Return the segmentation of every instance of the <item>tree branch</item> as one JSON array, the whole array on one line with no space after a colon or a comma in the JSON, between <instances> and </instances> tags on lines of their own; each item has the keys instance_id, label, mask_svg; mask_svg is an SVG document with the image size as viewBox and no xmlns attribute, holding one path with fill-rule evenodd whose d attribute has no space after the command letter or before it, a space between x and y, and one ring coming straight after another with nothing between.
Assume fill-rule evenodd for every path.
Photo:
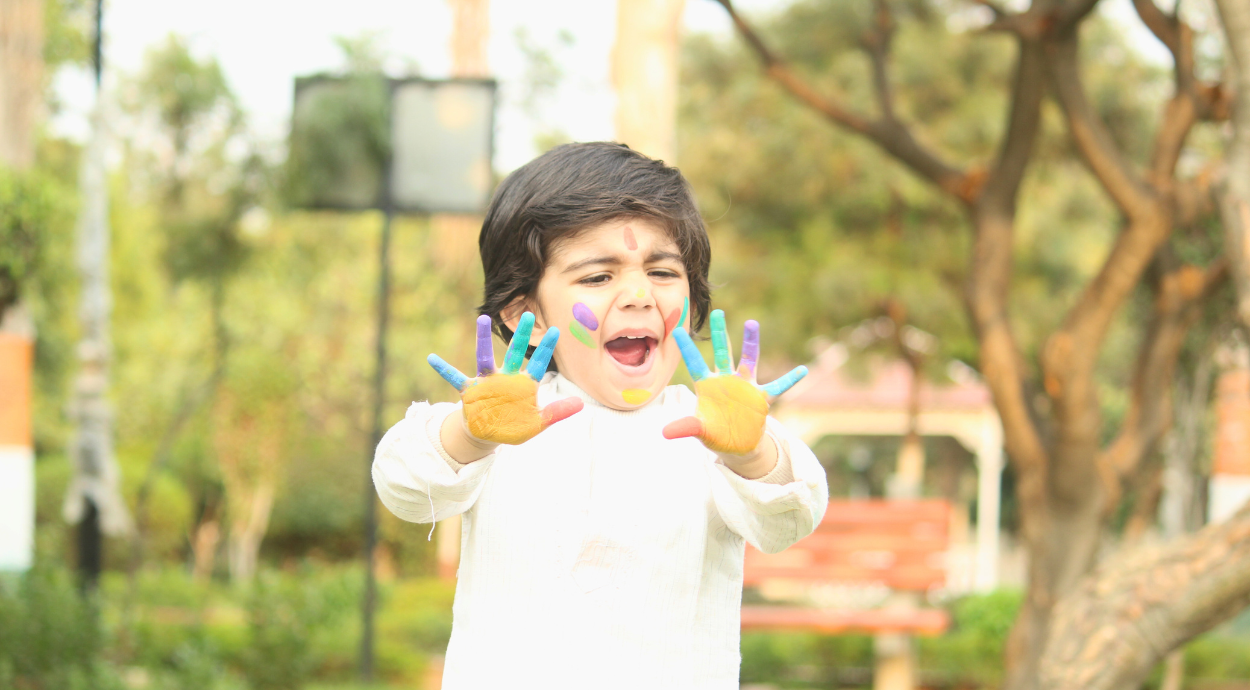
<instances>
[{"instance_id":1,"label":"tree branch","mask_svg":"<svg viewBox=\"0 0 1250 690\"><path fill-rule=\"evenodd\" d=\"M1211 525L1191 536L1112 557L1082 582L1081 586L1057 604L1041 661L1040 690L1114 690L1139 686L1162 657L1207 630L1239 613L1250 601L1250 505L1225 522Z\"/></svg>"},{"instance_id":2,"label":"tree branch","mask_svg":"<svg viewBox=\"0 0 1250 690\"><path fill-rule=\"evenodd\" d=\"M1059 10L1057 20L1058 28L1065 29L1079 25L1093 10L1096 6L1099 0L1068 0Z\"/></svg>"},{"instance_id":3,"label":"tree branch","mask_svg":"<svg viewBox=\"0 0 1250 690\"><path fill-rule=\"evenodd\" d=\"M1182 62L1182 46L1180 29L1181 23L1177 17L1167 15L1151 0L1133 0L1134 7L1139 17L1145 25L1164 45L1172 54L1174 59L1179 66Z\"/></svg>"},{"instance_id":4,"label":"tree branch","mask_svg":"<svg viewBox=\"0 0 1250 690\"><path fill-rule=\"evenodd\" d=\"M869 56L872 65L874 87L882 119L888 121L897 121L893 104L893 96L888 75L888 56L896 26L887 0L874 0L875 7L873 28L866 32L861 42L862 47Z\"/></svg>"},{"instance_id":5,"label":"tree branch","mask_svg":"<svg viewBox=\"0 0 1250 690\"><path fill-rule=\"evenodd\" d=\"M766 45L761 37L735 10L731 0L717 0L726 10L739 32L761 61L766 74L773 79L800 101L819 112L834 123L865 136L922 177L966 203L971 203L980 187L969 175L943 160L916 140L911 131L896 120L883 119L870 121L854 113L835 99L818 94Z\"/></svg>"},{"instance_id":6,"label":"tree branch","mask_svg":"<svg viewBox=\"0 0 1250 690\"><path fill-rule=\"evenodd\" d=\"M1131 220L1140 219L1144 208L1151 205L1151 194L1134 174L1101 121L1087 100L1080 76L1078 56L1078 44L1075 32L1066 32L1063 36L1047 44L1050 61L1051 82L1067 120L1069 131L1078 150L1090 168L1122 213Z\"/></svg>"},{"instance_id":7,"label":"tree branch","mask_svg":"<svg viewBox=\"0 0 1250 690\"><path fill-rule=\"evenodd\" d=\"M1211 295L1228 278L1228 262L1222 257L1204 270L1192 265L1184 265L1164 275L1156 284L1156 296L1150 320L1140 347L1134 371L1129 408L1119 434L1099 458L1103 476L1114 478L1114 484L1107 487L1109 498L1106 507L1110 511L1116 507L1122 486L1170 426L1172 418L1172 385L1176 364L1187 333L1201 315L1203 306Z\"/></svg>"},{"instance_id":8,"label":"tree branch","mask_svg":"<svg viewBox=\"0 0 1250 690\"><path fill-rule=\"evenodd\" d=\"M1226 171L1218 192L1220 212L1224 227L1226 253L1230 256L1237 295L1238 315L1243 325L1250 327L1250 6L1240 0L1216 0L1227 39L1228 55L1234 67L1235 80L1236 106L1233 112L1233 138L1227 150Z\"/></svg>"}]
</instances>

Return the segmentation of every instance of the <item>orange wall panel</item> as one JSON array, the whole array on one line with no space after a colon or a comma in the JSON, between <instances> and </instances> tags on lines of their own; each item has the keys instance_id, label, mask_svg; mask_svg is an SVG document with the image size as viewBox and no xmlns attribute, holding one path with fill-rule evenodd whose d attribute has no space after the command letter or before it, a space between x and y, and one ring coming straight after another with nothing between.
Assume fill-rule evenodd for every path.
<instances>
[{"instance_id":1,"label":"orange wall panel","mask_svg":"<svg viewBox=\"0 0 1250 690\"><path fill-rule=\"evenodd\" d=\"M33 342L25 338L9 334L0 334L0 445L32 446L32 396Z\"/></svg>"}]
</instances>

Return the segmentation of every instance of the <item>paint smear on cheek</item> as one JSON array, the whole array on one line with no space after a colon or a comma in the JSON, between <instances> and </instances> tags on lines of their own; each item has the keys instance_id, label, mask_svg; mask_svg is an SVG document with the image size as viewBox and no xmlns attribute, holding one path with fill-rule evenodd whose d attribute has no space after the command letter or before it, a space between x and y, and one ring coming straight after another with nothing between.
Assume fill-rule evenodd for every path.
<instances>
[{"instance_id":1,"label":"paint smear on cheek","mask_svg":"<svg viewBox=\"0 0 1250 690\"><path fill-rule=\"evenodd\" d=\"M665 323L667 332L671 333L676 327L680 326L684 323L688 309L689 299L685 297L683 307L679 309L673 309L668 316Z\"/></svg>"},{"instance_id":2,"label":"paint smear on cheek","mask_svg":"<svg viewBox=\"0 0 1250 690\"><path fill-rule=\"evenodd\" d=\"M631 251L637 250L638 246L635 236L631 227L626 227L624 230L624 242L627 249Z\"/></svg>"},{"instance_id":3,"label":"paint smear on cheek","mask_svg":"<svg viewBox=\"0 0 1250 690\"><path fill-rule=\"evenodd\" d=\"M589 334L581 324L576 321L572 321L569 325L570 334L580 342L588 347L594 348L595 345Z\"/></svg>"},{"instance_id":4,"label":"paint smear on cheek","mask_svg":"<svg viewBox=\"0 0 1250 690\"><path fill-rule=\"evenodd\" d=\"M627 404L640 404L645 402L651 397L651 393L649 391L640 389L627 389L622 392L622 397Z\"/></svg>"},{"instance_id":5,"label":"paint smear on cheek","mask_svg":"<svg viewBox=\"0 0 1250 690\"><path fill-rule=\"evenodd\" d=\"M576 321L591 331L595 331L599 328L599 323L592 310L583 303L578 302L572 308L573 315Z\"/></svg>"}]
</instances>

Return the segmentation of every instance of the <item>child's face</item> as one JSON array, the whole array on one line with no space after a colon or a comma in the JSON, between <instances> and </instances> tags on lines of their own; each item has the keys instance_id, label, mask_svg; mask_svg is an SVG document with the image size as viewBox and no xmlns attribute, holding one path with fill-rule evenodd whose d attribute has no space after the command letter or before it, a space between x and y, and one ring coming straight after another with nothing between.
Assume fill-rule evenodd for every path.
<instances>
[{"instance_id":1,"label":"child's face","mask_svg":"<svg viewBox=\"0 0 1250 690\"><path fill-rule=\"evenodd\" d=\"M529 308L537 315L531 343L536 345L547 327L558 326L561 334L553 357L561 373L601 403L617 410L639 409L669 384L680 360L680 352L670 336L673 327L689 324L689 283L677 246L659 225L649 220L614 220L585 230L574 238L556 244ZM509 314L510 325L514 327L519 314Z\"/></svg>"}]
</instances>

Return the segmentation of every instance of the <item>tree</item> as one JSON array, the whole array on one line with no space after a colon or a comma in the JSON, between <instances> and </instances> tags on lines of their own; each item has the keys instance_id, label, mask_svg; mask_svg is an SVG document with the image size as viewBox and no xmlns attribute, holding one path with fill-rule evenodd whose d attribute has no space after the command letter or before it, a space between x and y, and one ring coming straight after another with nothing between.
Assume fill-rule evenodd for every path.
<instances>
[{"instance_id":1,"label":"tree","mask_svg":"<svg viewBox=\"0 0 1250 690\"><path fill-rule=\"evenodd\" d=\"M954 19L941 5L876 1L858 24L848 27L867 55L871 90L830 95L830 80L791 64L725 0L720 1L770 77L788 93L833 124L873 144L959 206L972 231L962 297L976 342L978 362L1003 421L1008 456L1017 478L1016 493L1023 541L1030 558L1025 602L1007 643L1008 688L1037 688L1047 642L1075 632L1070 619L1052 617L1057 602L1072 592L1094 565L1107 528L1171 420L1171 380L1185 334L1227 277L1223 259L1179 254L1171 243L1175 233L1194 234L1213 213L1207 176L1178 173L1178 162L1196 125L1228 116L1227 93L1218 85L1201 81L1195 73L1192 30L1179 18L1164 14L1148 0L1134 2L1140 18L1174 54L1173 87L1146 151L1134 150L1137 140L1121 131L1126 123L1105 120L1091 102L1079 56L1082 35L1089 36L1096 0L1036 0L1020 13L983 1L993 17L984 30L1008 36L1015 45L1002 131L990 157L964 162L956 149L936 146L910 122L928 114L902 111L906 92L896 92L891 60L892 41L900 27L895 11L914 22L937 16L942 24ZM1062 320L1048 329L1035 364L1026 359L1018 336L1021 320L1013 309L1012 290L1016 277L1017 222L1022 184L1036 157L1046 95L1053 94L1075 151L1123 219L1094 274L1080 285ZM1113 427L1106 423L1097 376L1117 321L1142 288L1148 293L1124 414ZM1197 573L1193 579L1174 582L1168 598L1175 601L1207 581ZM1230 616L1240 599L1228 592L1210 613ZM1177 644L1219 621L1207 616L1170 643ZM815 15L829 7L807 2L795 10ZM797 57L808 64L821 59L820 49ZM1113 664L1109 656L1094 656L1091 664ZM852 105L853 99L871 99L872 106ZM1220 533L1227 540L1241 536L1234 531ZM909 82L913 90L924 91L923 83Z\"/></svg>"},{"instance_id":2,"label":"tree","mask_svg":"<svg viewBox=\"0 0 1250 690\"><path fill-rule=\"evenodd\" d=\"M244 459L244 447L230 440L254 426L251 416L237 414L231 393L222 389L228 382L231 338L225 317L229 285L244 267L250 251L239 230L244 214L258 204L266 186L266 165L246 139L243 115L215 59L198 60L181 40L172 35L163 46L149 53L143 72L133 85L132 117L140 124L132 141L132 156L154 175L146 183L155 200L165 235L164 264L174 284L188 282L202 286L209 294L209 318L211 325L211 367L206 379L185 392L149 467L137 501L140 528L131 568L141 560L147 498L156 475L167 463L181 429L211 400L215 401L212 419L219 470L224 480L231 575L241 581L252 577L260 542L267 524L282 455L268 454L258 461ZM202 491L199 524L193 537L196 573L211 572L220 512L214 490ZM231 155L229 147L243 143L244 155ZM257 462L274 464L262 472L255 470Z\"/></svg>"}]
</instances>

